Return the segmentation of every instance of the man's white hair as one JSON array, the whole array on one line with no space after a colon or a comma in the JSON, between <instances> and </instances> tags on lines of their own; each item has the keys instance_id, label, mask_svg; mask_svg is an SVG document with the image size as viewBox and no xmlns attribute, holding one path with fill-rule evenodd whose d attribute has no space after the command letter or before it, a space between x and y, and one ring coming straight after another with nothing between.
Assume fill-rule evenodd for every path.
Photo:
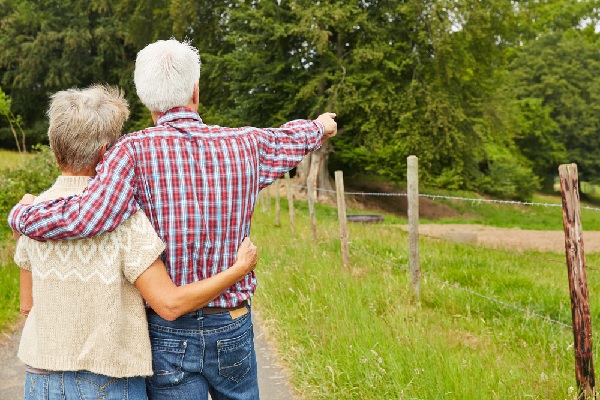
<instances>
[{"instance_id":1,"label":"man's white hair","mask_svg":"<svg viewBox=\"0 0 600 400\"><path fill-rule=\"evenodd\" d=\"M163 112L178 106L186 106L192 98L195 84L199 83L201 62L198 50L186 42L180 42L172 38L171 40L160 40L147 46L138 53L135 66L134 79L137 93L141 101L150 111Z\"/></svg>"}]
</instances>

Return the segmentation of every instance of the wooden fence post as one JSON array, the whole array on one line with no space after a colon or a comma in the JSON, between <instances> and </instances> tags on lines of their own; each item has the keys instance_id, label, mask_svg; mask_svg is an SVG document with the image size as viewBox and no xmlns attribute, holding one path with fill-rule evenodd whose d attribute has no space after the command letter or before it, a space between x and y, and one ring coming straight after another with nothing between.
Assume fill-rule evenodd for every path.
<instances>
[{"instance_id":1,"label":"wooden fence post","mask_svg":"<svg viewBox=\"0 0 600 400\"><path fill-rule=\"evenodd\" d=\"M266 194L267 190L264 190L264 189L259 192L260 203L261 207L261 210L264 214L266 211Z\"/></svg>"},{"instance_id":2,"label":"wooden fence post","mask_svg":"<svg viewBox=\"0 0 600 400\"><path fill-rule=\"evenodd\" d=\"M578 181L577 164L564 164L559 166L559 173L563 211L563 221L565 236L565 247L571 302L573 332L574 336L575 368L576 379L579 391L578 396L579 400L595 398L595 378L593 364L591 319L586 271L586 265L582 235Z\"/></svg>"},{"instance_id":3,"label":"wooden fence post","mask_svg":"<svg viewBox=\"0 0 600 400\"><path fill-rule=\"evenodd\" d=\"M290 221L290 225L292 234L295 235L295 226L294 213L293 192L293 188L291 187L290 176L289 172L286 172L285 175L286 189L288 201Z\"/></svg>"},{"instance_id":4,"label":"wooden fence post","mask_svg":"<svg viewBox=\"0 0 600 400\"><path fill-rule=\"evenodd\" d=\"M408 211L409 233L409 255L410 279L416 298L420 300L420 277L419 254L419 201L418 178L418 158L412 155L407 158L407 191Z\"/></svg>"},{"instance_id":5,"label":"wooden fence post","mask_svg":"<svg viewBox=\"0 0 600 400\"><path fill-rule=\"evenodd\" d=\"M344 192L343 171L335 171L335 178L339 225L340 227L340 234L342 255L344 268L348 271L350 266L348 242L347 224Z\"/></svg>"},{"instance_id":6,"label":"wooden fence post","mask_svg":"<svg viewBox=\"0 0 600 400\"><path fill-rule=\"evenodd\" d=\"M280 225L280 181L278 178L275 183L275 226L279 227Z\"/></svg>"},{"instance_id":7,"label":"wooden fence post","mask_svg":"<svg viewBox=\"0 0 600 400\"><path fill-rule=\"evenodd\" d=\"M316 218L315 214L314 205L313 193L314 189L312 183L308 183L307 190L307 196L309 212L311 222L312 232L312 237L314 242L316 243L317 241L317 235Z\"/></svg>"},{"instance_id":8,"label":"wooden fence post","mask_svg":"<svg viewBox=\"0 0 600 400\"><path fill-rule=\"evenodd\" d=\"M271 211L271 192L273 184L266 187L266 196L267 208L267 212L270 213Z\"/></svg>"}]
</instances>

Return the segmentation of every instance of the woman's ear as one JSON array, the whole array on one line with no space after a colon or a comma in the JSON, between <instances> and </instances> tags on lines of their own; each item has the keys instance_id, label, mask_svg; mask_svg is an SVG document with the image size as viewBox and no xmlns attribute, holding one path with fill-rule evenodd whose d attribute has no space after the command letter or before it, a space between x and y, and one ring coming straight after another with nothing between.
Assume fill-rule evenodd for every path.
<instances>
[{"instance_id":1,"label":"woman's ear","mask_svg":"<svg viewBox=\"0 0 600 400\"><path fill-rule=\"evenodd\" d=\"M96 165L101 161L109 146L106 142L100 149L97 156L97 160Z\"/></svg>"}]
</instances>

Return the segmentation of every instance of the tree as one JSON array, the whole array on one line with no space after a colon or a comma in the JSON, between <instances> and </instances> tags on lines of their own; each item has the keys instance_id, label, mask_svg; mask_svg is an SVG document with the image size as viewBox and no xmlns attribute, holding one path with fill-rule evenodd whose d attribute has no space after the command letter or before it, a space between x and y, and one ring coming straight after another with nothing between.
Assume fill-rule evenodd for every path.
<instances>
[{"instance_id":1,"label":"tree","mask_svg":"<svg viewBox=\"0 0 600 400\"><path fill-rule=\"evenodd\" d=\"M15 112L22 116L26 128L31 132L30 137L35 142L44 141L46 129L44 111L47 106L49 94L75 86L86 86L95 82L103 82L124 87L130 103L136 103L130 72L135 50L125 43L123 30L119 20L113 17L117 1L105 0L84 1L78 0L46 0L42 1L16 0L0 2L0 12L3 28L0 32L0 69L2 73L2 85L11 95Z\"/></svg>"},{"instance_id":2,"label":"tree","mask_svg":"<svg viewBox=\"0 0 600 400\"><path fill-rule=\"evenodd\" d=\"M21 126L21 120L20 116L15 116L11 109L11 104L12 102L9 96L4 93L0 87L0 115L4 116L9 125L8 127L13 137L17 149L20 154L26 152L25 137L25 133Z\"/></svg>"},{"instance_id":3,"label":"tree","mask_svg":"<svg viewBox=\"0 0 600 400\"><path fill-rule=\"evenodd\" d=\"M600 151L600 54L596 43L590 43L582 32L576 31L550 33L542 36L527 45L510 66L512 78L511 86L515 97L528 106L531 112L548 112L553 124L543 118L542 136L537 136L543 142L535 141L531 142L532 136L520 143L525 153L531 156L535 153L546 155L537 158L538 168L544 168L545 158L562 148L566 149L566 155L556 155L550 159L578 163L581 179L600 183L600 160L590 155ZM555 171L556 165L546 165L546 173L550 167ZM528 99L540 99L536 104Z\"/></svg>"}]
</instances>

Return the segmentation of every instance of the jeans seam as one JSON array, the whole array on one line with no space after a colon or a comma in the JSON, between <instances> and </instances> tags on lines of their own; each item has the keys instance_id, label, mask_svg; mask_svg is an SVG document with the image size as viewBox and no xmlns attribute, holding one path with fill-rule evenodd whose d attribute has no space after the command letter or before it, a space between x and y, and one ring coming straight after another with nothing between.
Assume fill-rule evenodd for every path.
<instances>
[{"instance_id":1,"label":"jeans seam","mask_svg":"<svg viewBox=\"0 0 600 400\"><path fill-rule=\"evenodd\" d=\"M101 394L103 391L106 396L106 388L115 383L119 381L119 378L111 378L108 382L103 385L100 385L88 379L83 378L76 375L75 379L76 383L82 382L86 382L96 387L97 389L97 394L99 399L101 398ZM79 384L78 386L78 391L79 389Z\"/></svg>"}]
</instances>

